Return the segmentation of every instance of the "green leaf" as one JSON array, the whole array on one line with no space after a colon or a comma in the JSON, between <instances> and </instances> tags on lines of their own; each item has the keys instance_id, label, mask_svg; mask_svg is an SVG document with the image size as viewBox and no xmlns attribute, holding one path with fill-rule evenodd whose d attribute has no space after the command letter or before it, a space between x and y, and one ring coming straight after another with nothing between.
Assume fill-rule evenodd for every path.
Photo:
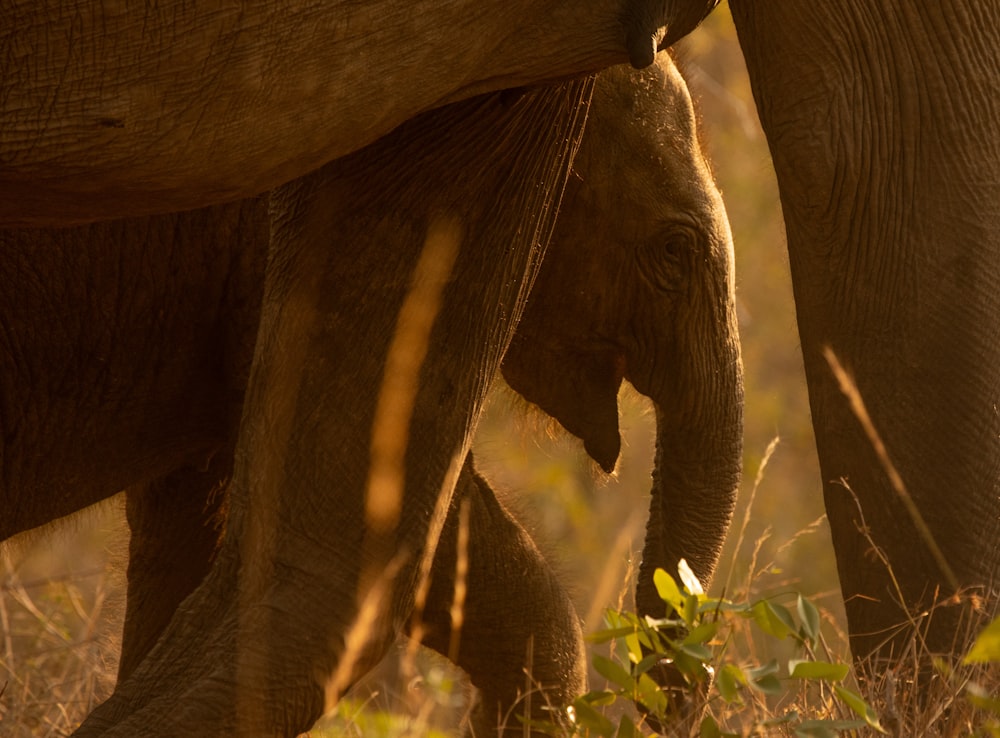
<instances>
[{"instance_id":1,"label":"green leaf","mask_svg":"<svg viewBox=\"0 0 1000 738\"><path fill-rule=\"evenodd\" d=\"M694 644L680 643L677 648L678 655L683 654L702 664L710 662L712 658L712 652L708 647L702 644Z\"/></svg>"},{"instance_id":2,"label":"green leaf","mask_svg":"<svg viewBox=\"0 0 1000 738\"><path fill-rule=\"evenodd\" d=\"M710 676L704 660L700 654L693 655L685 652L686 647L682 647L675 655L674 664L680 673L686 677L689 682L698 683L703 682Z\"/></svg>"},{"instance_id":3,"label":"green leaf","mask_svg":"<svg viewBox=\"0 0 1000 738\"><path fill-rule=\"evenodd\" d=\"M739 687L747 685L747 677L737 665L730 663L722 667L722 669L718 672L715 684L720 694L727 703L734 704L742 704L743 702L739 692Z\"/></svg>"},{"instance_id":4,"label":"green leaf","mask_svg":"<svg viewBox=\"0 0 1000 738\"><path fill-rule=\"evenodd\" d=\"M835 685L834 688L836 694L848 707L864 720L866 724L882 733L886 732L881 726L877 716L872 708L857 694L839 685Z\"/></svg>"},{"instance_id":5,"label":"green leaf","mask_svg":"<svg viewBox=\"0 0 1000 738\"><path fill-rule=\"evenodd\" d=\"M591 735L596 735L602 738L615 738L615 727L611 721L582 699L578 699L573 702L574 714L574 722L589 731Z\"/></svg>"},{"instance_id":6,"label":"green leaf","mask_svg":"<svg viewBox=\"0 0 1000 738\"><path fill-rule=\"evenodd\" d=\"M684 638L683 643L689 645L707 643L715 637L719 629L719 624L716 620L702 623L696 627Z\"/></svg>"},{"instance_id":7,"label":"green leaf","mask_svg":"<svg viewBox=\"0 0 1000 738\"><path fill-rule=\"evenodd\" d=\"M808 600L800 594L797 599L797 611L802 624L802 630L805 637L814 642L818 637L820 632L820 614L816 607Z\"/></svg>"},{"instance_id":8,"label":"green leaf","mask_svg":"<svg viewBox=\"0 0 1000 738\"><path fill-rule=\"evenodd\" d=\"M657 568L654 573L654 585L660 597L665 603L671 607L680 615L683 610L685 598L678 587L675 580L663 569Z\"/></svg>"},{"instance_id":9,"label":"green leaf","mask_svg":"<svg viewBox=\"0 0 1000 738\"><path fill-rule=\"evenodd\" d=\"M951 663L940 656L933 656L931 662L936 672L945 678L945 680L951 680L955 673Z\"/></svg>"},{"instance_id":10,"label":"green leaf","mask_svg":"<svg viewBox=\"0 0 1000 738\"><path fill-rule=\"evenodd\" d=\"M993 696L984 688L980 685L975 683L969 683L966 688L966 695L969 702L974 706L1000 717L1000 698Z\"/></svg>"},{"instance_id":11,"label":"green leaf","mask_svg":"<svg viewBox=\"0 0 1000 738\"><path fill-rule=\"evenodd\" d=\"M648 674L641 674L638 679L637 684L638 700L655 715L661 717L665 715L668 709L668 704L666 696L661 690L658 684L651 679Z\"/></svg>"},{"instance_id":12,"label":"green leaf","mask_svg":"<svg viewBox=\"0 0 1000 738\"><path fill-rule=\"evenodd\" d=\"M759 628L766 633L780 640L787 638L791 633L795 632L795 626L790 614L786 608L767 600L761 600L752 607L753 617Z\"/></svg>"},{"instance_id":13,"label":"green leaf","mask_svg":"<svg viewBox=\"0 0 1000 738\"><path fill-rule=\"evenodd\" d=\"M615 692L607 690L599 690L589 692L578 698L585 701L592 706L604 706L612 704L616 701L619 695Z\"/></svg>"},{"instance_id":14,"label":"green leaf","mask_svg":"<svg viewBox=\"0 0 1000 738\"><path fill-rule=\"evenodd\" d=\"M753 668L747 671L747 676L751 681L767 675L778 674L779 668L777 661L772 659L771 661Z\"/></svg>"},{"instance_id":15,"label":"green leaf","mask_svg":"<svg viewBox=\"0 0 1000 738\"><path fill-rule=\"evenodd\" d=\"M700 601L699 608L699 613L713 613L717 611L723 613L730 612L745 615L751 611L751 606L747 603L735 603L722 599L706 599Z\"/></svg>"},{"instance_id":16,"label":"green leaf","mask_svg":"<svg viewBox=\"0 0 1000 738\"><path fill-rule=\"evenodd\" d=\"M631 693L635 691L635 681L631 674L617 662L595 653L592 657L592 663L596 671L611 683Z\"/></svg>"},{"instance_id":17,"label":"green leaf","mask_svg":"<svg viewBox=\"0 0 1000 738\"><path fill-rule=\"evenodd\" d=\"M695 626L699 607L699 601L697 596L693 595L689 595L684 598L682 617L686 625L690 628Z\"/></svg>"},{"instance_id":18,"label":"green leaf","mask_svg":"<svg viewBox=\"0 0 1000 738\"><path fill-rule=\"evenodd\" d=\"M703 587L686 560L682 557L678 563L678 573L682 583L688 594L696 596L705 594Z\"/></svg>"},{"instance_id":19,"label":"green leaf","mask_svg":"<svg viewBox=\"0 0 1000 738\"><path fill-rule=\"evenodd\" d=\"M769 695L779 695L783 692L781 684L777 677L773 675L769 675L751 681L749 686L760 692Z\"/></svg>"},{"instance_id":20,"label":"green leaf","mask_svg":"<svg viewBox=\"0 0 1000 738\"><path fill-rule=\"evenodd\" d=\"M776 661L772 660L766 664L747 671L748 685L756 690L766 694L780 694L782 691L781 685L776 675L778 671L778 665Z\"/></svg>"},{"instance_id":21,"label":"green leaf","mask_svg":"<svg viewBox=\"0 0 1000 738\"><path fill-rule=\"evenodd\" d=\"M653 666L657 665L660 661L664 660L664 655L661 653L652 653L645 657L633 666L632 672L636 678L641 674L648 672Z\"/></svg>"},{"instance_id":22,"label":"green leaf","mask_svg":"<svg viewBox=\"0 0 1000 738\"><path fill-rule=\"evenodd\" d=\"M683 621L671 619L656 619L648 618L641 623L639 632L641 641L647 649L659 652L668 651L669 634L686 631L686 626Z\"/></svg>"},{"instance_id":23,"label":"green leaf","mask_svg":"<svg viewBox=\"0 0 1000 738\"><path fill-rule=\"evenodd\" d=\"M616 738L644 738L638 729L628 716L622 716L616 736Z\"/></svg>"},{"instance_id":24,"label":"green leaf","mask_svg":"<svg viewBox=\"0 0 1000 738\"><path fill-rule=\"evenodd\" d=\"M629 660L634 663L642 659L643 650L640 641L640 636L636 631L623 638L628 650Z\"/></svg>"},{"instance_id":25,"label":"green leaf","mask_svg":"<svg viewBox=\"0 0 1000 738\"><path fill-rule=\"evenodd\" d=\"M586 640L591 643L598 644L604 643L614 639L624 637L635 632L635 626L622 626L620 627L600 630L586 636Z\"/></svg>"},{"instance_id":26,"label":"green leaf","mask_svg":"<svg viewBox=\"0 0 1000 738\"><path fill-rule=\"evenodd\" d=\"M797 710L791 710L783 715L765 720L760 724L764 727L774 727L782 725L787 725L793 722L797 722L800 716Z\"/></svg>"},{"instance_id":27,"label":"green leaf","mask_svg":"<svg viewBox=\"0 0 1000 738\"><path fill-rule=\"evenodd\" d=\"M813 679L827 681L841 681L848 675L850 667L846 664L840 663L832 663L819 661L791 660L788 665L790 677L796 679Z\"/></svg>"},{"instance_id":28,"label":"green leaf","mask_svg":"<svg viewBox=\"0 0 1000 738\"><path fill-rule=\"evenodd\" d=\"M1000 662L1000 617L993 621L979 634L963 662L969 664L974 663Z\"/></svg>"},{"instance_id":29,"label":"green leaf","mask_svg":"<svg viewBox=\"0 0 1000 738\"><path fill-rule=\"evenodd\" d=\"M711 715L707 715L701 722L699 728L699 738L722 738L722 733L717 723Z\"/></svg>"}]
</instances>

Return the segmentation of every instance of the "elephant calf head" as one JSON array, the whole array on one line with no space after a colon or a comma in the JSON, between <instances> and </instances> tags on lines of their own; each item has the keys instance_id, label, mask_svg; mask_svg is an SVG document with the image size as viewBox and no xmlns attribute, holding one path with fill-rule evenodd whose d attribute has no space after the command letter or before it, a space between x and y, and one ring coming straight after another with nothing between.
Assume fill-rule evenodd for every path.
<instances>
[{"instance_id":1,"label":"elephant calf head","mask_svg":"<svg viewBox=\"0 0 1000 738\"><path fill-rule=\"evenodd\" d=\"M504 376L515 390L551 415L583 441L588 454L610 473L620 453L617 396L623 378L655 402L658 428L652 507L638 594L639 608L653 613L663 609L652 586L652 572L658 565L675 572L678 558L685 557L704 582L711 576L732 510L740 470L742 423L742 372L734 307L733 248L724 206L698 145L694 112L686 84L667 55L660 55L657 64L640 73L624 68L612 69L598 77L587 127L546 257L503 365Z\"/></svg>"}]
</instances>

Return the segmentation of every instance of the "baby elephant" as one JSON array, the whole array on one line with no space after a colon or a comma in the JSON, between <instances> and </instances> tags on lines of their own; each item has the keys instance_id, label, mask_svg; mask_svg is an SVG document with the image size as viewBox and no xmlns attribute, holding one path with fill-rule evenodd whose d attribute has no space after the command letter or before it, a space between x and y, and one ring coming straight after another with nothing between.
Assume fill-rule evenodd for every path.
<instances>
[{"instance_id":1,"label":"baby elephant","mask_svg":"<svg viewBox=\"0 0 1000 738\"><path fill-rule=\"evenodd\" d=\"M470 101L415 119L382 141L270 196L196 211L59 230L0 231L0 356L10 370L0 377L2 540L126 489L131 534L127 610L117 691L81 728L80 734L295 735L309 728L328 700L386 650L396 631L419 621L422 641L457 660L480 691L474 735L523 735L522 718L564 724L570 701L585 688L584 648L577 614L535 546L474 470L466 451L485 386L509 340L502 370L512 386L581 438L593 459L610 472L619 456L616 393L623 378L656 402L658 433L651 513L637 598L643 612L660 615L651 572L686 558L704 582L711 577L738 484L742 411L741 369L733 304L733 253L725 212L698 147L692 106L685 84L668 57L642 72L614 68L597 78L586 128L542 265L524 303L550 223L547 197L565 181L565 158L590 82ZM363 566L378 553L361 518L379 382L398 314L425 237L428 213L463 209L465 236L436 318L411 420L405 491L398 527L382 538L398 550L392 591L353 669L343 659ZM418 558L434 518L433 499L454 487L433 556L427 601L416 614ZM453 636L451 612L463 521L469 521L462 630Z\"/></svg>"},{"instance_id":2,"label":"baby elephant","mask_svg":"<svg viewBox=\"0 0 1000 738\"><path fill-rule=\"evenodd\" d=\"M624 67L607 70L597 78L588 120L546 256L501 369L510 386L581 438L589 455L610 473L615 466L620 448L617 396L623 378L654 400L658 430L650 516L637 592L639 611L661 617L665 611L651 580L657 566L675 573L679 559L685 557L704 584L710 582L733 508L740 469L742 433L742 370L734 305L733 245L725 209L698 144L692 105L685 83L670 59L664 54L654 66L639 73ZM575 618L557 584L520 562L508 569L496 565L497 552L512 553L511 544L502 542L503 526L493 526L472 538L467 610L458 660L479 687L490 712L476 734L506 717L510 735L521 735L519 724L505 714L528 669L545 693L534 698L541 708L563 707L582 686L581 645L566 642L579 636ZM499 506L481 478L465 473L455 498L480 496L482 507ZM453 548L445 540L439 548L435 577L452 571ZM438 603L450 602L450 596L435 578ZM440 633L430 644L441 651L448 639ZM533 642L533 662L524 661L529 642ZM491 586L476 586L477 575Z\"/></svg>"}]
</instances>

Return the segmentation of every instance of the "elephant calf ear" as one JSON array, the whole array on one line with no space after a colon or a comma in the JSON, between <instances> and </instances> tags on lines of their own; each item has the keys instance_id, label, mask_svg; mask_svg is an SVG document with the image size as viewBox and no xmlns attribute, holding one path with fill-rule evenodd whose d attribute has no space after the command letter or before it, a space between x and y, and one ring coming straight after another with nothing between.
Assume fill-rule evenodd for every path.
<instances>
[{"instance_id":1,"label":"elephant calf ear","mask_svg":"<svg viewBox=\"0 0 1000 738\"><path fill-rule=\"evenodd\" d=\"M502 364L502 372L509 385L522 396L556 419L568 431L581 439L588 454L609 474L614 470L620 452L617 395L624 373L624 360L613 353L580 353L554 350L524 338L518 334L513 341Z\"/></svg>"}]
</instances>

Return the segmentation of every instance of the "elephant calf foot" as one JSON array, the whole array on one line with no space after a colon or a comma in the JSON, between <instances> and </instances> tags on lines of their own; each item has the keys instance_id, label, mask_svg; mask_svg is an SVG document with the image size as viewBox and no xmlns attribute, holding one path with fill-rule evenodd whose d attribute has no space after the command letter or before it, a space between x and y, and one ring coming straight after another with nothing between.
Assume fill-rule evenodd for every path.
<instances>
[{"instance_id":1,"label":"elephant calf foot","mask_svg":"<svg viewBox=\"0 0 1000 738\"><path fill-rule=\"evenodd\" d=\"M586 667L584 645L579 619L568 596L525 531L497 501L487 482L473 470L471 454L462 471L434 560L428 604L420 615L424 630L423 643L450 657L466 671L479 692L479 701L473 711L470 732L477 738L525 735L523 721L568 724L567 706L586 689ZM462 506L468 510L467 592L462 610L462 623L456 638L452 636L451 608L454 598L459 532ZM531 732L533 736L551 735L546 732Z\"/></svg>"}]
</instances>

